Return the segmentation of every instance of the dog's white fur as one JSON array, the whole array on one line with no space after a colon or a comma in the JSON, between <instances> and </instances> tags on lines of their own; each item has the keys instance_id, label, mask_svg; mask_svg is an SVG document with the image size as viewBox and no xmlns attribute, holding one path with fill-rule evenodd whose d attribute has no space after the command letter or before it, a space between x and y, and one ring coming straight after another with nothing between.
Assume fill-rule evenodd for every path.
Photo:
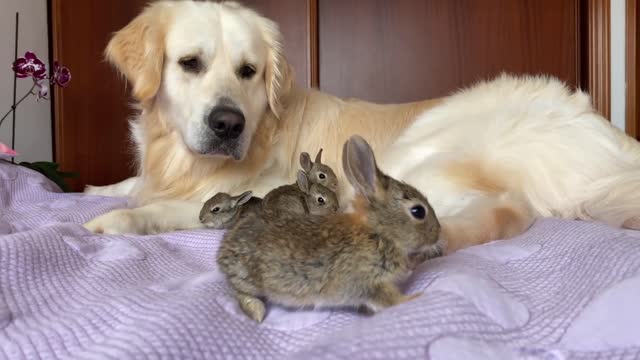
<instances>
[{"instance_id":1,"label":"dog's white fur","mask_svg":"<svg viewBox=\"0 0 640 360\"><path fill-rule=\"evenodd\" d=\"M323 146L325 160L341 178L341 201L351 199L352 191L345 183L340 161L342 144L351 134L360 134L372 144L382 169L426 193L443 223L443 233L452 250L495 239L511 237L525 230L536 216L553 216L603 221L615 226L640 227L640 145L594 112L588 96L580 91L572 92L556 79L545 77L515 77L504 75L445 98L409 104L379 105L356 100L344 100L313 90L304 90L292 87L292 76L280 47L276 24L235 3L164 1L153 4L113 38L107 49L107 56L132 84L142 112L132 123L132 134L138 146L139 176L105 188L90 187L87 192L106 195L132 195L145 205L135 209L119 210L103 215L85 225L89 230L110 233L148 233L201 227L197 216L203 201L220 190L235 194L250 189L260 197L274 187L291 181L298 167L297 158L301 151L315 152ZM235 153L236 161L210 150L211 134L203 119L221 98L232 99L244 113L247 124ZM181 57L199 55L207 69L199 75L185 73L177 64ZM255 65L258 74L250 80L238 79L237 69L244 61Z\"/></svg>"}]
</instances>

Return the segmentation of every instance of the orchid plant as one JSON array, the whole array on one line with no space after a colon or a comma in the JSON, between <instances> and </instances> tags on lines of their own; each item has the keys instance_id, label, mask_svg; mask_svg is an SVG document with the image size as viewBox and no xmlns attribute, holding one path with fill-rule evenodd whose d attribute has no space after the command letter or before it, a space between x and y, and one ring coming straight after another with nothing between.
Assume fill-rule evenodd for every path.
<instances>
[{"instance_id":1,"label":"orchid plant","mask_svg":"<svg viewBox=\"0 0 640 360\"><path fill-rule=\"evenodd\" d=\"M12 68L17 78L32 78L33 84L27 93L23 96L14 104L9 109L0 120L0 126L11 113L16 110L18 105L31 95L36 96L36 100L44 99L48 99L50 87L56 85L62 87L66 87L69 83L71 79L71 75L70 71L67 67L59 65L58 61L54 61L53 67L51 73L47 75L47 70L45 64L37 57L35 53L27 51L24 56L17 59L13 62ZM5 145L0 143L0 152L9 148ZM15 151L10 149L11 155L15 155Z\"/></svg>"},{"instance_id":2,"label":"orchid plant","mask_svg":"<svg viewBox=\"0 0 640 360\"><path fill-rule=\"evenodd\" d=\"M0 126L9 115L16 110L17 106L27 99L30 96L35 96L37 102L43 99L48 100L50 89L55 86L63 88L67 86L71 79L71 74L69 69L55 61L50 73L47 73L47 67L34 53L27 51L24 56L16 59L11 66L16 78L26 79L30 79L34 82L29 91L16 101L4 115L0 119ZM19 165L32 169L41 173L53 181L65 191L69 191L69 188L64 179L78 176L78 174L62 172L58 170L58 164L53 162L21 162ZM10 147L0 142L0 157L5 156L15 157L19 154Z\"/></svg>"}]
</instances>

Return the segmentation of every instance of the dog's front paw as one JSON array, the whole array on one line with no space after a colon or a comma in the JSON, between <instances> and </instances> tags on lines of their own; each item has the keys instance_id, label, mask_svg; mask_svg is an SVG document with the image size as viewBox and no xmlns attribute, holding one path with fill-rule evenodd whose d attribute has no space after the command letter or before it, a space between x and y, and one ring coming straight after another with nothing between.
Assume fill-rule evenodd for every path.
<instances>
[{"instance_id":1,"label":"dog's front paw","mask_svg":"<svg viewBox=\"0 0 640 360\"><path fill-rule=\"evenodd\" d=\"M100 216L84 224L83 226L90 231L95 233L114 234L144 234L146 233L143 219L137 216L133 210L129 209L118 209Z\"/></svg>"},{"instance_id":2,"label":"dog's front paw","mask_svg":"<svg viewBox=\"0 0 640 360\"><path fill-rule=\"evenodd\" d=\"M103 195L103 192L102 187L98 186L86 185L83 192L86 194L91 195Z\"/></svg>"}]
</instances>

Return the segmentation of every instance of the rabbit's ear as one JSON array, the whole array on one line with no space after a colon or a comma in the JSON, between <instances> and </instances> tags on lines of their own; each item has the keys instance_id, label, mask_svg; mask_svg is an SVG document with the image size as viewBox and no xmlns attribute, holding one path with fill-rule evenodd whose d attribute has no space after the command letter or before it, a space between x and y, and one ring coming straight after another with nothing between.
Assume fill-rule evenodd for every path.
<instances>
[{"instance_id":1,"label":"rabbit's ear","mask_svg":"<svg viewBox=\"0 0 640 360\"><path fill-rule=\"evenodd\" d=\"M305 193L309 193L310 189L309 186L309 182L307 177L304 171L300 170L299 170L297 174L297 184L300 189L301 190Z\"/></svg>"},{"instance_id":2,"label":"rabbit's ear","mask_svg":"<svg viewBox=\"0 0 640 360\"><path fill-rule=\"evenodd\" d=\"M307 172L311 171L313 164L311 161L310 155L306 152L302 152L300 155L300 163L303 170Z\"/></svg>"},{"instance_id":3,"label":"rabbit's ear","mask_svg":"<svg viewBox=\"0 0 640 360\"><path fill-rule=\"evenodd\" d=\"M378 178L380 173L377 167L373 151L367 142L361 136L354 135L346 142L343 148L343 167L348 180L352 184L356 191L368 197L375 196L377 188L379 184Z\"/></svg>"},{"instance_id":4,"label":"rabbit's ear","mask_svg":"<svg viewBox=\"0 0 640 360\"><path fill-rule=\"evenodd\" d=\"M252 197L252 191L247 191L233 198L235 205L233 206L239 206L244 204L248 202Z\"/></svg>"},{"instance_id":5,"label":"rabbit's ear","mask_svg":"<svg viewBox=\"0 0 640 360\"><path fill-rule=\"evenodd\" d=\"M317 154L315 159L315 163L317 164L321 164L321 159L323 150L321 147Z\"/></svg>"}]
</instances>

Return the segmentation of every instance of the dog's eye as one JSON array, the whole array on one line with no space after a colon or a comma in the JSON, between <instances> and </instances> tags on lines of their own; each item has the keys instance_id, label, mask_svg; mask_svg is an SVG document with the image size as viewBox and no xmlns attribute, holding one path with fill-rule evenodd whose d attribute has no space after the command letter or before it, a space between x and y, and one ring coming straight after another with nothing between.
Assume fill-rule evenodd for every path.
<instances>
[{"instance_id":1,"label":"dog's eye","mask_svg":"<svg viewBox=\"0 0 640 360\"><path fill-rule=\"evenodd\" d=\"M326 175L323 173L319 173L319 176L318 174L319 179L323 180L326 179Z\"/></svg>"},{"instance_id":2,"label":"dog's eye","mask_svg":"<svg viewBox=\"0 0 640 360\"><path fill-rule=\"evenodd\" d=\"M325 199L322 197L318 197L317 199L318 203L323 204L325 203Z\"/></svg>"},{"instance_id":3,"label":"dog's eye","mask_svg":"<svg viewBox=\"0 0 640 360\"><path fill-rule=\"evenodd\" d=\"M179 60L179 64L185 72L196 73L200 72L202 69L202 64L199 58L197 57L187 57Z\"/></svg>"},{"instance_id":4,"label":"dog's eye","mask_svg":"<svg viewBox=\"0 0 640 360\"><path fill-rule=\"evenodd\" d=\"M411 213L413 217L417 219L422 220L424 219L426 215L426 211L424 207L421 205L414 205L410 210Z\"/></svg>"},{"instance_id":5,"label":"dog's eye","mask_svg":"<svg viewBox=\"0 0 640 360\"><path fill-rule=\"evenodd\" d=\"M255 68L251 65L244 65L238 70L238 74L241 78L246 79L251 79L256 73L256 72Z\"/></svg>"},{"instance_id":6,"label":"dog's eye","mask_svg":"<svg viewBox=\"0 0 640 360\"><path fill-rule=\"evenodd\" d=\"M220 211L220 208L219 207L215 207L211 209L212 214L213 213L216 213Z\"/></svg>"}]
</instances>

